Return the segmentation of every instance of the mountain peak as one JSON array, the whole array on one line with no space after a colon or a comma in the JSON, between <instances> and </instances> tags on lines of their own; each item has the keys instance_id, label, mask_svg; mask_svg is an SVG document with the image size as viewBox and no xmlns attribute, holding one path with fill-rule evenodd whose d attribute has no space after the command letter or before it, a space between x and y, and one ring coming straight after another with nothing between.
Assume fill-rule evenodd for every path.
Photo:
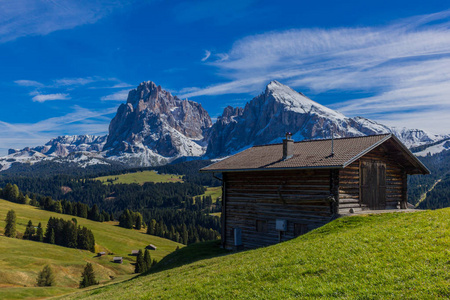
<instances>
[{"instance_id":1,"label":"mountain peak","mask_svg":"<svg viewBox=\"0 0 450 300\"><path fill-rule=\"evenodd\" d=\"M272 80L266 87L266 92L268 91L272 91L281 90L288 91L296 93L298 93L298 92L294 90L288 86L281 83L275 80ZM304 94L299 93L300 94L302 95Z\"/></svg>"},{"instance_id":2,"label":"mountain peak","mask_svg":"<svg viewBox=\"0 0 450 300\"><path fill-rule=\"evenodd\" d=\"M201 156L205 150L199 141L203 139L203 131L213 125L208 114L199 103L181 100L151 81L144 81L137 88L130 91L127 102L119 107L116 115L110 124L107 142L104 148L109 156L122 156L126 154L141 156L143 165L156 165L164 163L181 156Z\"/></svg>"}]
</instances>

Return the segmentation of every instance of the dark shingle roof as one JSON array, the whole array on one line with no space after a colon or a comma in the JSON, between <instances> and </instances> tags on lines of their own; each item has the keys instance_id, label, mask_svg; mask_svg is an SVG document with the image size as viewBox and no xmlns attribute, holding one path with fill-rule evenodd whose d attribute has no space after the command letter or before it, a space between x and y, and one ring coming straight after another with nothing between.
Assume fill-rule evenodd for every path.
<instances>
[{"instance_id":1,"label":"dark shingle roof","mask_svg":"<svg viewBox=\"0 0 450 300\"><path fill-rule=\"evenodd\" d=\"M332 139L295 142L293 146L293 157L285 160L282 159L283 144L276 144L252 147L218 162L201 169L202 172L216 172L239 171L264 170L293 169L339 168L343 168L350 164L378 146L391 139L398 143L405 155L411 155L410 160L413 160L416 168L420 169L420 173L430 173L399 140L390 134L359 137L334 139L334 155L331 155Z\"/></svg>"}]
</instances>

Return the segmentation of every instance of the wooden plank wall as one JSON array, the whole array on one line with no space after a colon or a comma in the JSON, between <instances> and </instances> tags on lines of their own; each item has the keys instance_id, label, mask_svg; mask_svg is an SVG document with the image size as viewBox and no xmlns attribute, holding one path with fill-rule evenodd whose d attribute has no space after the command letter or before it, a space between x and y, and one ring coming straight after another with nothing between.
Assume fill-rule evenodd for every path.
<instances>
[{"instance_id":1,"label":"wooden plank wall","mask_svg":"<svg viewBox=\"0 0 450 300\"><path fill-rule=\"evenodd\" d=\"M321 226L329 222L332 215L332 206L329 200L331 180L330 175L330 170L306 170L304 171L272 171L250 172L226 172L225 210L226 220L223 233L225 237L225 247L232 249L234 244L233 228L239 227L242 231L242 241L244 248L254 248L274 244L280 242L280 237L275 225L276 219L287 219L287 231L281 234L281 242L295 237L294 229L302 227L302 233ZM267 232L257 232L257 222L262 229L261 222L267 222Z\"/></svg>"},{"instance_id":2,"label":"wooden plank wall","mask_svg":"<svg viewBox=\"0 0 450 300\"><path fill-rule=\"evenodd\" d=\"M350 208L354 211L360 211L366 207L360 205L360 197L359 160L344 168L339 170L339 214L344 214L349 213Z\"/></svg>"},{"instance_id":3,"label":"wooden plank wall","mask_svg":"<svg viewBox=\"0 0 450 300\"><path fill-rule=\"evenodd\" d=\"M395 209L400 208L400 203L405 197L406 183L404 179L404 171L400 164L390 155L390 149L380 146L362 157L361 160L372 160L386 162L386 209ZM348 213L350 208L356 211L368 209L365 205L361 205L360 199L359 180L359 170L360 159L340 171L339 202L339 214Z\"/></svg>"}]
</instances>

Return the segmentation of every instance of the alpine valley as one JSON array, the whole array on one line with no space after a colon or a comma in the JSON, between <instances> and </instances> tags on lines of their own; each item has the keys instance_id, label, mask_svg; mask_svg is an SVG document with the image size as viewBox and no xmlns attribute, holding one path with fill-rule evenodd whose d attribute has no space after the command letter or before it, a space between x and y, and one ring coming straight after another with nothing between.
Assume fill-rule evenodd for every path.
<instances>
[{"instance_id":1,"label":"alpine valley","mask_svg":"<svg viewBox=\"0 0 450 300\"><path fill-rule=\"evenodd\" d=\"M0 171L19 169L24 165L30 165L46 163L75 166L81 168L106 167L122 168L158 166L182 159L211 159L227 156L254 145L280 143L286 132L292 132L294 141L334 137L347 137L389 133L393 133L406 145L420 155L435 154L449 147L450 135L434 135L419 129L411 129L390 127L362 117L347 117L341 113L321 105L302 94L276 81L269 82L263 93L255 97L242 108L226 107L214 125L208 113L201 104L193 101L180 99L148 80L129 92L127 102L120 105L109 126L108 136L77 135L73 136L61 136L53 139L43 146L25 148L20 150L10 149L7 156L0 158Z\"/></svg>"}]
</instances>

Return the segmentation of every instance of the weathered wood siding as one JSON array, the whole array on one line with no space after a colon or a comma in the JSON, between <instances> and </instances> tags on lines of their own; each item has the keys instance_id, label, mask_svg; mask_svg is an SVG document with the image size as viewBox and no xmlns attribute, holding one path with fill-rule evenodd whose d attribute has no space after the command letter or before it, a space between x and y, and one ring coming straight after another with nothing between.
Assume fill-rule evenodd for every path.
<instances>
[{"instance_id":1,"label":"weathered wood siding","mask_svg":"<svg viewBox=\"0 0 450 300\"><path fill-rule=\"evenodd\" d=\"M239 172L228 172L224 174L224 203L223 212L225 216L222 238L225 248L234 248L234 236L233 229L239 227L242 231L242 243L244 248L252 248L270 245L293 238L308 231L321 226L330 221L334 207L329 198L332 188L338 189L336 185L337 171L327 170L283 171ZM276 219L282 219L287 221L287 231L279 233L276 229ZM333 171L335 175L335 180L331 180Z\"/></svg>"},{"instance_id":2,"label":"weathered wood siding","mask_svg":"<svg viewBox=\"0 0 450 300\"><path fill-rule=\"evenodd\" d=\"M362 203L360 197L361 193L360 186L360 167L361 161L376 161L386 163L386 204L385 209L393 209L400 208L400 202L407 202L406 195L406 176L405 172L401 166L390 154L390 150L382 146L380 146L362 157L360 160L356 161L347 167L339 171L339 213L341 214L348 213L351 208L355 211L370 209L366 205Z\"/></svg>"},{"instance_id":3,"label":"weathered wood siding","mask_svg":"<svg viewBox=\"0 0 450 300\"><path fill-rule=\"evenodd\" d=\"M366 207L360 203L360 185L359 172L360 174L359 165L359 160L349 165L343 169L339 170L339 214L349 213L349 210L359 211Z\"/></svg>"}]
</instances>

